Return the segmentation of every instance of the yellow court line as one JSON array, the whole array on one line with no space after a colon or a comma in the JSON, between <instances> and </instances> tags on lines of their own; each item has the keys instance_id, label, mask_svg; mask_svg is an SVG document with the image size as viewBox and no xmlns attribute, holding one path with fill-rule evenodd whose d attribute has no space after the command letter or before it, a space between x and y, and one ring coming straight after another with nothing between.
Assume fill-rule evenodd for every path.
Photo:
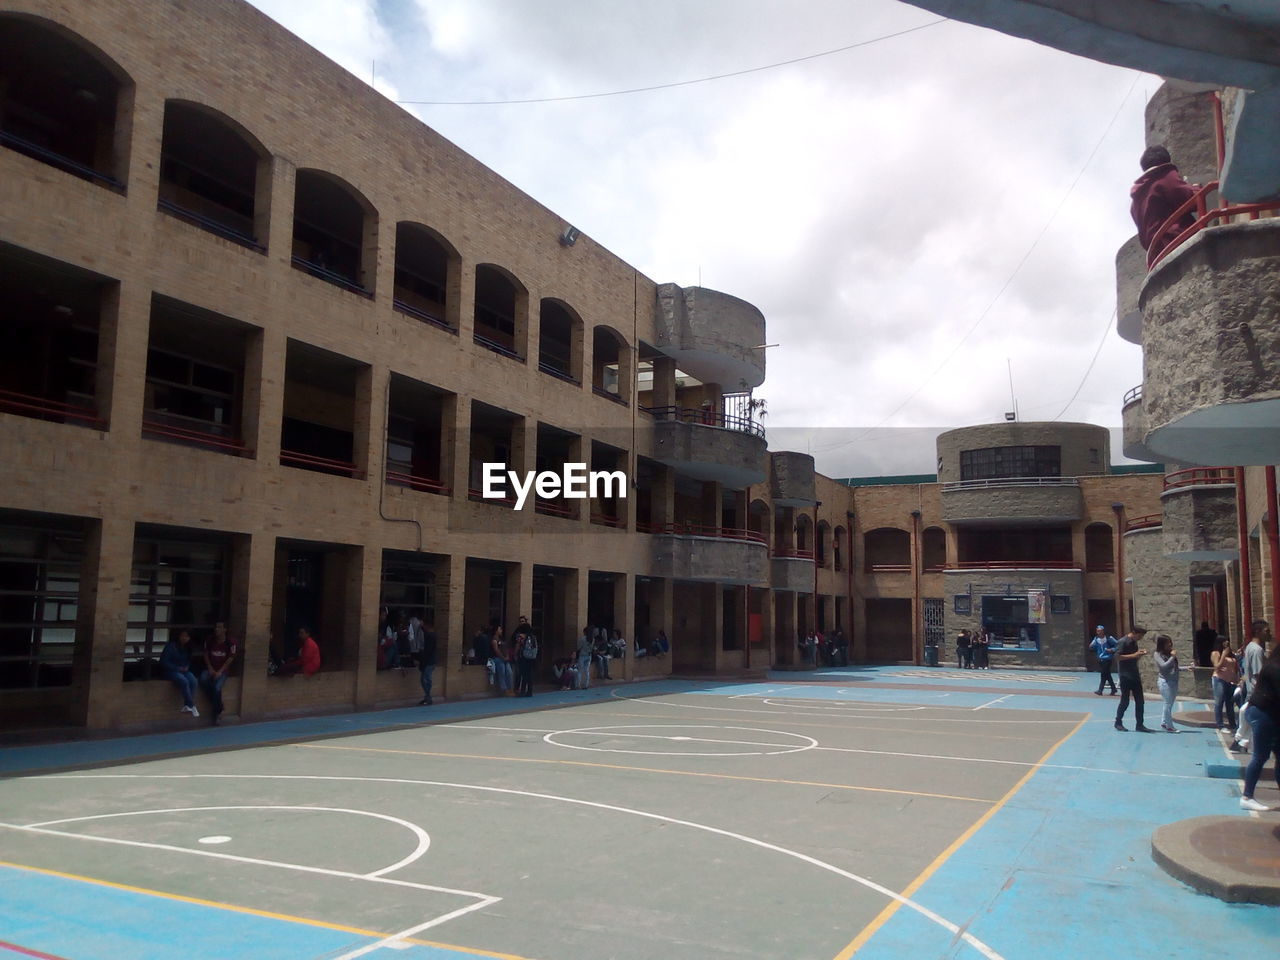
<instances>
[{"instance_id":1,"label":"yellow court line","mask_svg":"<svg viewBox=\"0 0 1280 960\"><path fill-rule=\"evenodd\" d=\"M360 747L313 743L297 743L291 745L299 748L364 752L460 759L468 759L526 763L561 765L717 779L783 785L793 785L876 793L987 804L997 802L990 799L855 785L772 778L765 778L715 773L555 759L498 756L368 747Z\"/></svg>"},{"instance_id":2,"label":"yellow court line","mask_svg":"<svg viewBox=\"0 0 1280 960\"><path fill-rule=\"evenodd\" d=\"M1087 721L1089 717L1082 717L1073 729L1051 747L1040 759L1010 790L928 865L899 895L905 899L910 898L966 843L1027 783L1061 746L1065 744ZM850 960L888 921L902 905L902 900L895 900L888 904L833 960Z\"/></svg>"},{"instance_id":3,"label":"yellow court line","mask_svg":"<svg viewBox=\"0 0 1280 960\"><path fill-rule=\"evenodd\" d=\"M133 893L238 913L327 929L381 940L395 934L370 930L199 898L156 890L40 867L0 860L0 866L66 879ZM486 951L461 946L414 938L404 938L403 943L436 947L499 960L529 960L516 955Z\"/></svg>"}]
</instances>

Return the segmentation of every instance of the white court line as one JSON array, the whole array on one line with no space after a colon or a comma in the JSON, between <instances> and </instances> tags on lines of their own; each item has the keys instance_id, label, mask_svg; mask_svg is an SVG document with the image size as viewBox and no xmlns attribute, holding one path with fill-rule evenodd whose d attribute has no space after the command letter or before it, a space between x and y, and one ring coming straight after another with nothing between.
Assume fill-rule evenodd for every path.
<instances>
[{"instance_id":1,"label":"white court line","mask_svg":"<svg viewBox=\"0 0 1280 960\"><path fill-rule=\"evenodd\" d=\"M979 706L972 708L975 712L1002 702L1011 698L1012 694L1010 694L987 702Z\"/></svg>"},{"instance_id":2,"label":"white court line","mask_svg":"<svg viewBox=\"0 0 1280 960\"><path fill-rule=\"evenodd\" d=\"M430 846L430 839L426 831L411 822L392 816L373 812L345 808L281 805L226 805L159 809L140 811L133 811L45 821L28 824L28 827L49 827L73 823L138 816L174 813L219 811L260 810L307 811L342 813L381 819L404 827L414 834L418 842L414 851L395 863L364 875L371 878L393 872L416 861L426 853Z\"/></svg>"},{"instance_id":3,"label":"white court line","mask_svg":"<svg viewBox=\"0 0 1280 960\"><path fill-rule=\"evenodd\" d=\"M987 758L921 754L904 752L818 746L814 750L906 758L910 758L1029 767L1095 773L1170 779L1182 779L1203 782L1204 776L1169 774L1133 769L1103 768L1074 765L1054 764L1046 763L1038 765L1034 762Z\"/></svg>"},{"instance_id":4,"label":"white court line","mask_svg":"<svg viewBox=\"0 0 1280 960\"><path fill-rule=\"evenodd\" d=\"M610 691L613 698L630 703L736 713L756 713L774 717L792 715L786 710L753 710L749 708L723 707L670 701L653 698L638 698L619 696L616 691ZM945 723L1016 724L1020 725L1043 724L1075 724L1079 717L1067 717L1061 720L1004 720L955 717L922 717L927 720ZM888 719L903 720L911 718L886 717L885 712L862 714L855 712L858 708L848 711L837 708L817 708L804 712L795 712L794 715L808 717L825 713L852 719ZM932 709L960 710L965 708L938 707ZM927 706L918 706L914 710L929 710ZM702 697L706 695L692 695ZM685 694L672 694L676 696Z\"/></svg>"},{"instance_id":5,"label":"white court line","mask_svg":"<svg viewBox=\"0 0 1280 960\"><path fill-rule=\"evenodd\" d=\"M590 752L620 753L624 754L691 757L738 757L788 754L811 750L817 746L818 740L805 735L758 728L714 726L708 729L744 730L790 737L808 742L797 745L790 745L778 743L753 743L745 741L725 741L711 740L706 742L765 746L777 748L769 751L751 751L724 753L714 753L682 751L674 754L669 751L651 751L629 750L562 743L552 738L573 734L585 735L598 734L605 731L633 729L637 727L657 727L665 725L632 725L602 726L556 731L543 737L544 742L554 746ZM678 724L670 725L676 729L691 729L708 728L701 725ZM677 740L689 740L695 738L677 737L667 737L660 739ZM627 736L627 734L613 734L608 736Z\"/></svg>"},{"instance_id":6,"label":"white court line","mask_svg":"<svg viewBox=\"0 0 1280 960\"><path fill-rule=\"evenodd\" d=\"M339 956L334 960L353 960L386 947L394 948L397 944L426 930L497 902L502 898L492 897L489 902L458 909L425 922L394 933L374 943Z\"/></svg>"},{"instance_id":7,"label":"white court line","mask_svg":"<svg viewBox=\"0 0 1280 960\"><path fill-rule=\"evenodd\" d=\"M577 798L495 786L402 778L358 777L327 775L303 775L202 773L198 774L63 774L46 777L52 779L94 780L99 779L153 780L249 779L297 781L380 783L448 788L549 800L625 814L686 827L727 838L798 860L857 883L910 909L967 943L989 960L1006 960L999 953L965 929L921 904L869 879L803 853L726 829L641 810ZM0 824L13 828L55 833L7 824ZM400 883L386 878L374 878L374 882ZM98 839L79 834L64 834L75 838ZM208 852L174 848L182 852L204 854ZM469 909L475 910L490 904L485 902ZM155 845L130 842L140 846ZM491 903L500 898L488 898Z\"/></svg>"}]
</instances>

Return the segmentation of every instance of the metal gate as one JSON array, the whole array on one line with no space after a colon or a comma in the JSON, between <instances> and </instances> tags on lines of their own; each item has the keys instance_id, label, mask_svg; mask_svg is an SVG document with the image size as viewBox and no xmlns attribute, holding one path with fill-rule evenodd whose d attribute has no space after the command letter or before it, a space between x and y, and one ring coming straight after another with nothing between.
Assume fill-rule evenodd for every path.
<instances>
[{"instance_id":1,"label":"metal gate","mask_svg":"<svg viewBox=\"0 0 1280 960\"><path fill-rule=\"evenodd\" d=\"M944 598L923 598L924 640L926 646L937 646L939 651L939 657L945 659L945 629L944 625L945 607Z\"/></svg>"}]
</instances>

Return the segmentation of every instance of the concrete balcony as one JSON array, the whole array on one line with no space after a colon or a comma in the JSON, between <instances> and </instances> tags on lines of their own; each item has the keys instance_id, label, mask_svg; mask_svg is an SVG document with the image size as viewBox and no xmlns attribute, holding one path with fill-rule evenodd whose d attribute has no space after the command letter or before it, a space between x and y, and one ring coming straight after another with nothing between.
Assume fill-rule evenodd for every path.
<instances>
[{"instance_id":1,"label":"concrete balcony","mask_svg":"<svg viewBox=\"0 0 1280 960\"><path fill-rule=\"evenodd\" d=\"M758 423L741 418L676 407L646 408L655 419L652 457L682 474L699 480L718 482L732 489L741 489L764 482L768 475L766 463L767 445L763 430Z\"/></svg>"},{"instance_id":2,"label":"concrete balcony","mask_svg":"<svg viewBox=\"0 0 1280 960\"><path fill-rule=\"evenodd\" d=\"M781 549L774 552L771 561L771 571L770 584L773 589L801 593L813 593L815 586L815 562L811 552Z\"/></svg>"},{"instance_id":3,"label":"concrete balcony","mask_svg":"<svg viewBox=\"0 0 1280 960\"><path fill-rule=\"evenodd\" d=\"M961 481L944 484L942 490L943 522L961 525L1037 523L1042 524L1075 522L1083 518L1083 497L1076 478L1048 478L1028 477Z\"/></svg>"},{"instance_id":4,"label":"concrete balcony","mask_svg":"<svg viewBox=\"0 0 1280 960\"><path fill-rule=\"evenodd\" d=\"M1151 272L1142 291L1144 367L1143 407L1147 422L1146 447L1160 459L1179 463L1264 465L1280 462L1280 303L1275 294L1275 277L1280 269L1280 220L1270 219L1206 228L1173 251Z\"/></svg>"},{"instance_id":5,"label":"concrete balcony","mask_svg":"<svg viewBox=\"0 0 1280 960\"><path fill-rule=\"evenodd\" d=\"M1139 306L1139 298L1141 287L1147 276L1146 253L1135 234L1117 252L1115 261L1117 290L1117 331L1121 338L1131 343L1140 345L1142 341L1142 318Z\"/></svg>"},{"instance_id":6,"label":"concrete balcony","mask_svg":"<svg viewBox=\"0 0 1280 960\"><path fill-rule=\"evenodd\" d=\"M1131 459L1157 463L1160 458L1147 448L1145 444L1147 426L1142 399L1143 387L1140 385L1133 388L1125 394L1122 407L1123 441L1122 448L1124 456Z\"/></svg>"},{"instance_id":7,"label":"concrete balcony","mask_svg":"<svg viewBox=\"0 0 1280 960\"><path fill-rule=\"evenodd\" d=\"M1193 468L1170 474L1165 478L1165 489L1161 496L1163 549L1166 556L1183 561L1220 561L1236 559L1239 555L1236 498L1235 473L1233 468Z\"/></svg>"},{"instance_id":8,"label":"concrete balcony","mask_svg":"<svg viewBox=\"0 0 1280 960\"><path fill-rule=\"evenodd\" d=\"M660 284L657 289L656 320L657 338L656 347L674 360L680 369L706 383L716 383L728 390L744 390L759 386L765 378L765 351L758 348L765 343L765 321L761 312L749 303L726 294L700 287L683 288L673 284Z\"/></svg>"},{"instance_id":9,"label":"concrete balcony","mask_svg":"<svg viewBox=\"0 0 1280 960\"><path fill-rule=\"evenodd\" d=\"M763 535L748 531L677 523L673 524L639 526L640 531L653 534L653 575L669 579L742 585L763 585L769 580L768 549Z\"/></svg>"},{"instance_id":10,"label":"concrete balcony","mask_svg":"<svg viewBox=\"0 0 1280 960\"><path fill-rule=\"evenodd\" d=\"M814 459L810 455L786 451L771 453L771 490L773 505L785 507L810 507L816 502L815 471Z\"/></svg>"}]
</instances>

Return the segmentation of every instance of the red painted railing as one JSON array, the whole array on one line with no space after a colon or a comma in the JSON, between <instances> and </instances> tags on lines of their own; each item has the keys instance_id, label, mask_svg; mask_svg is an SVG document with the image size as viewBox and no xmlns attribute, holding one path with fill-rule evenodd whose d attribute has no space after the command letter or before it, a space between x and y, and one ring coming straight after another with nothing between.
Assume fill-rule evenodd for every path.
<instances>
[{"instance_id":1,"label":"red painted railing","mask_svg":"<svg viewBox=\"0 0 1280 960\"><path fill-rule=\"evenodd\" d=\"M814 553L812 550L783 547L776 547L772 553L772 558L779 559L785 559L814 560Z\"/></svg>"},{"instance_id":2,"label":"red painted railing","mask_svg":"<svg viewBox=\"0 0 1280 960\"><path fill-rule=\"evenodd\" d=\"M576 518L576 512L569 506L553 501L541 499L535 499L535 511L540 514L550 516L564 518Z\"/></svg>"},{"instance_id":3,"label":"red painted railing","mask_svg":"<svg viewBox=\"0 0 1280 960\"><path fill-rule=\"evenodd\" d=\"M625 521L621 518L593 512L590 518L590 523L617 528L621 528L625 527Z\"/></svg>"},{"instance_id":4,"label":"red painted railing","mask_svg":"<svg viewBox=\"0 0 1280 960\"><path fill-rule=\"evenodd\" d=\"M868 562L864 564L864 572L869 573L904 573L912 571L909 563L905 564L891 563L874 563Z\"/></svg>"},{"instance_id":5,"label":"red painted railing","mask_svg":"<svg viewBox=\"0 0 1280 960\"><path fill-rule=\"evenodd\" d=\"M1235 469L1231 467L1196 467L1181 470L1165 475L1163 487L1166 490L1199 485L1235 485Z\"/></svg>"},{"instance_id":6,"label":"red painted railing","mask_svg":"<svg viewBox=\"0 0 1280 960\"><path fill-rule=\"evenodd\" d=\"M1003 570L1026 569L1075 569L1079 566L1072 560L1029 560L991 561L962 561L947 565L946 569L953 570Z\"/></svg>"},{"instance_id":7,"label":"red painted railing","mask_svg":"<svg viewBox=\"0 0 1280 960\"><path fill-rule=\"evenodd\" d=\"M728 528L681 522L663 524L655 523L636 523L636 529L640 532L658 535L688 537L703 537L766 544L768 540L763 533L746 529Z\"/></svg>"},{"instance_id":8,"label":"red painted railing","mask_svg":"<svg viewBox=\"0 0 1280 960\"><path fill-rule=\"evenodd\" d=\"M364 479L363 474L356 464L349 462L306 454L296 451L281 449L280 460L282 464L320 472L332 473L357 479Z\"/></svg>"},{"instance_id":9,"label":"red painted railing","mask_svg":"<svg viewBox=\"0 0 1280 960\"><path fill-rule=\"evenodd\" d=\"M142 425L143 435L206 447L215 451L228 453L238 456L250 455L248 448L237 439L212 432L178 426L144 419Z\"/></svg>"},{"instance_id":10,"label":"red painted railing","mask_svg":"<svg viewBox=\"0 0 1280 960\"><path fill-rule=\"evenodd\" d=\"M385 476L387 484L406 487L419 491L448 496L451 491L450 486L438 480L395 471L387 469Z\"/></svg>"},{"instance_id":11,"label":"red painted railing","mask_svg":"<svg viewBox=\"0 0 1280 960\"><path fill-rule=\"evenodd\" d=\"M98 429L106 429L107 424L105 419L98 416L96 410L80 405L64 403L30 395L0 389L0 412L8 412L20 415L63 422L70 421L83 424Z\"/></svg>"},{"instance_id":12,"label":"red painted railing","mask_svg":"<svg viewBox=\"0 0 1280 960\"><path fill-rule=\"evenodd\" d=\"M1128 519L1125 526L1126 532L1157 527L1162 526L1162 514L1154 514L1150 515L1145 515Z\"/></svg>"},{"instance_id":13,"label":"red painted railing","mask_svg":"<svg viewBox=\"0 0 1280 960\"><path fill-rule=\"evenodd\" d=\"M641 407L642 410L659 420L697 424L742 432L764 439L765 433L763 425L749 418L727 414L709 408L687 408L675 406Z\"/></svg>"},{"instance_id":14,"label":"red painted railing","mask_svg":"<svg viewBox=\"0 0 1280 960\"><path fill-rule=\"evenodd\" d=\"M484 497L482 489L472 488L468 488L468 498L473 501L495 504L502 504L514 507L517 501L514 497L506 497L498 498Z\"/></svg>"},{"instance_id":15,"label":"red painted railing","mask_svg":"<svg viewBox=\"0 0 1280 960\"><path fill-rule=\"evenodd\" d=\"M1153 268L1166 256L1201 230L1222 220L1245 216L1250 220L1257 220L1265 213L1275 214L1280 208L1277 202L1227 205L1207 210L1207 196L1218 189L1219 182L1215 180L1206 184L1171 214L1155 233L1157 237L1163 235L1165 231L1174 226L1189 212L1194 212L1195 221L1162 247L1153 246L1148 252L1148 268Z\"/></svg>"}]
</instances>

